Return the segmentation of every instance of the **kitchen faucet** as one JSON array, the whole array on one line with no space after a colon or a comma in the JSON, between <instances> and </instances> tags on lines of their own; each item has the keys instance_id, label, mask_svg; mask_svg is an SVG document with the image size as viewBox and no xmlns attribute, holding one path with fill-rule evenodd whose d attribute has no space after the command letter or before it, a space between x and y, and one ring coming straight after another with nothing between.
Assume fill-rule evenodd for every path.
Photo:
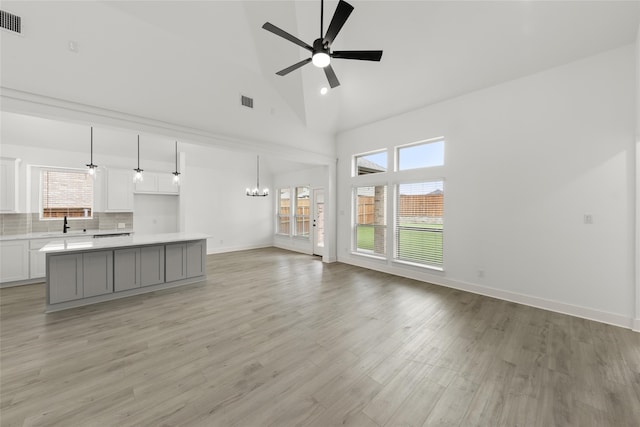
<instances>
[{"instance_id":1,"label":"kitchen faucet","mask_svg":"<svg viewBox=\"0 0 640 427\"><path fill-rule=\"evenodd\" d=\"M67 229L71 228L70 227L68 224L67 216L65 214L64 218L63 229L63 233L67 234Z\"/></svg>"}]
</instances>

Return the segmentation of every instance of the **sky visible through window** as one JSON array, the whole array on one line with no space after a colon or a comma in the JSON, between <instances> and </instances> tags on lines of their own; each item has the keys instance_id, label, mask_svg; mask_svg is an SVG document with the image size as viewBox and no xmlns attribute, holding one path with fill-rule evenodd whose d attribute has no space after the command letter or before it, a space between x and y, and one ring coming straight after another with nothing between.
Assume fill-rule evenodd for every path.
<instances>
[{"instance_id":1,"label":"sky visible through window","mask_svg":"<svg viewBox=\"0 0 640 427\"><path fill-rule=\"evenodd\" d=\"M362 156L363 157L369 161L381 166L386 170L387 168L387 154L386 150L381 152L375 153Z\"/></svg>"},{"instance_id":2,"label":"sky visible through window","mask_svg":"<svg viewBox=\"0 0 640 427\"><path fill-rule=\"evenodd\" d=\"M404 170L427 167L440 166L444 164L444 141L435 141L437 142L427 143L398 148L398 154L399 158L398 163L398 170Z\"/></svg>"}]
</instances>

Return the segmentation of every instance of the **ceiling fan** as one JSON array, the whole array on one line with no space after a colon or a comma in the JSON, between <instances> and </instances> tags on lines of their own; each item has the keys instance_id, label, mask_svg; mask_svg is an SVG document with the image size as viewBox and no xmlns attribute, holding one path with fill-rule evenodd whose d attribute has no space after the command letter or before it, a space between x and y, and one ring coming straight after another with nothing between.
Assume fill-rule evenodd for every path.
<instances>
[{"instance_id":1,"label":"ceiling fan","mask_svg":"<svg viewBox=\"0 0 640 427\"><path fill-rule=\"evenodd\" d=\"M323 68L332 89L340 85L333 69L330 64L332 58L374 61L380 61L383 52L379 50L331 51L331 45L353 10L355 8L343 0L340 0L325 35L322 35L323 27L323 6L324 0L321 0L320 29L320 38L316 39L311 46L296 37L268 22L261 27L308 50L312 53L312 57L308 58L277 72L277 75L283 76L311 62L317 67Z\"/></svg>"}]
</instances>

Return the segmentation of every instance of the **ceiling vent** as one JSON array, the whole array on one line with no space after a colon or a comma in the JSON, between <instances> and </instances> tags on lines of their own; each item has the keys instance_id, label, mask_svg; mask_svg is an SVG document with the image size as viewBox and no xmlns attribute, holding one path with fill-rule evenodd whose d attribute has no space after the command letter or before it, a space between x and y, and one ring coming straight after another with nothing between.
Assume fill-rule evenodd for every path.
<instances>
[{"instance_id":1,"label":"ceiling vent","mask_svg":"<svg viewBox=\"0 0 640 427\"><path fill-rule=\"evenodd\" d=\"M253 109L253 98L248 97L244 95L241 95L241 105Z\"/></svg>"},{"instance_id":2,"label":"ceiling vent","mask_svg":"<svg viewBox=\"0 0 640 427\"><path fill-rule=\"evenodd\" d=\"M0 10L0 27L16 33L21 34L21 17L2 10Z\"/></svg>"}]
</instances>

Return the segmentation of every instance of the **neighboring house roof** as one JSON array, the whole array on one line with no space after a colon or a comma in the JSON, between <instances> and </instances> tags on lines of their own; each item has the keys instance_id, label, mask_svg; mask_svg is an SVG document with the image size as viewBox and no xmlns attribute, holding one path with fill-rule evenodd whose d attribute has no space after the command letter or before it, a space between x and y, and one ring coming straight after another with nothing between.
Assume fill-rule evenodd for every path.
<instances>
[{"instance_id":1,"label":"neighboring house roof","mask_svg":"<svg viewBox=\"0 0 640 427\"><path fill-rule=\"evenodd\" d=\"M362 157L357 159L358 175L366 174L370 173L385 172L387 169L384 167Z\"/></svg>"}]
</instances>

